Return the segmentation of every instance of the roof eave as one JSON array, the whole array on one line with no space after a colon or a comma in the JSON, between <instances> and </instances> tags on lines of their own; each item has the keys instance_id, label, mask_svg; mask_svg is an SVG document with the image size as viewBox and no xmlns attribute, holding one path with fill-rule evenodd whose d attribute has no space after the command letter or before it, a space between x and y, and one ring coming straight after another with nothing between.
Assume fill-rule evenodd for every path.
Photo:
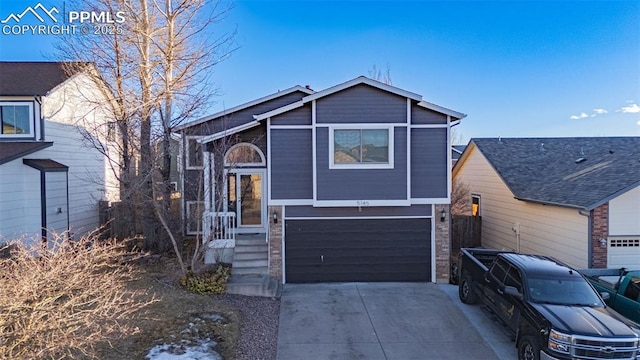
<instances>
[{"instance_id":1,"label":"roof eave","mask_svg":"<svg viewBox=\"0 0 640 360\"><path fill-rule=\"evenodd\" d=\"M581 210L590 210L586 208L586 207L574 204L569 204L561 203L550 201L541 200L529 198L514 196L514 199L521 201L529 202L544 205L551 205L556 206L576 209Z\"/></svg>"},{"instance_id":2,"label":"roof eave","mask_svg":"<svg viewBox=\"0 0 640 360\"><path fill-rule=\"evenodd\" d=\"M332 94L360 84L364 84L401 96L406 97L419 102L422 101L422 96L418 94L397 88L363 76L359 76L359 77L315 93L307 96L303 98L304 103L309 102Z\"/></svg>"},{"instance_id":3,"label":"roof eave","mask_svg":"<svg viewBox=\"0 0 640 360\"><path fill-rule=\"evenodd\" d=\"M455 111L436 104L431 103L424 101L420 101L417 105L430 110L436 111L455 118L455 120L461 120L467 116L466 114Z\"/></svg>"}]
</instances>

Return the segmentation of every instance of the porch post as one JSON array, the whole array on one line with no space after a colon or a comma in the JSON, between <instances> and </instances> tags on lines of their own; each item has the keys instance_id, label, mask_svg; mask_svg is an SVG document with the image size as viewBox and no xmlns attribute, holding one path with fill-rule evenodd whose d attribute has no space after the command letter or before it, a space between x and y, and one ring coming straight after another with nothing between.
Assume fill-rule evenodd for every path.
<instances>
[{"instance_id":1,"label":"porch post","mask_svg":"<svg viewBox=\"0 0 640 360\"><path fill-rule=\"evenodd\" d=\"M205 150L203 152L203 157L204 171L203 169L204 177L203 182L204 182L203 186L204 202L204 212L206 213L210 212L212 208L211 203L212 205L212 193L211 189L212 169L213 167L211 163L211 153Z\"/></svg>"}]
</instances>

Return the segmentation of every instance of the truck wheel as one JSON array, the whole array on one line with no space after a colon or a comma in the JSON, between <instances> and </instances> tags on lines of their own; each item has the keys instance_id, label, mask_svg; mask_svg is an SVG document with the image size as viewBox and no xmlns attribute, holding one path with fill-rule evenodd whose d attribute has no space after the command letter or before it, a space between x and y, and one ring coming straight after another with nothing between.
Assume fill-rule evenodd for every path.
<instances>
[{"instance_id":1,"label":"truck wheel","mask_svg":"<svg viewBox=\"0 0 640 360\"><path fill-rule=\"evenodd\" d=\"M518 360L540 360L540 348L539 344L537 340L534 336L529 335L522 337L518 345Z\"/></svg>"},{"instance_id":2,"label":"truck wheel","mask_svg":"<svg viewBox=\"0 0 640 360\"><path fill-rule=\"evenodd\" d=\"M459 297L462 302L466 304L476 304L478 301L478 297L471 287L472 283L468 275L464 275L460 280L459 289Z\"/></svg>"}]
</instances>

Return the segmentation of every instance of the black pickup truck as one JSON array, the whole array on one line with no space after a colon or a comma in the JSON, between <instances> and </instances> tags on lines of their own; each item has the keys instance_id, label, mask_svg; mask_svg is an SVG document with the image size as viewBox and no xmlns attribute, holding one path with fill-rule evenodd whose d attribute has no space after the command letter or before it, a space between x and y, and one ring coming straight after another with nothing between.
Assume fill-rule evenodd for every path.
<instances>
[{"instance_id":1,"label":"black pickup truck","mask_svg":"<svg viewBox=\"0 0 640 360\"><path fill-rule=\"evenodd\" d=\"M471 304L481 301L514 334L519 360L557 359L570 360L628 359L633 360L640 359L640 327L607 307L602 298L579 272L551 258L537 255L529 255L486 249L466 249L461 249L459 296L462 303Z\"/></svg>"}]
</instances>

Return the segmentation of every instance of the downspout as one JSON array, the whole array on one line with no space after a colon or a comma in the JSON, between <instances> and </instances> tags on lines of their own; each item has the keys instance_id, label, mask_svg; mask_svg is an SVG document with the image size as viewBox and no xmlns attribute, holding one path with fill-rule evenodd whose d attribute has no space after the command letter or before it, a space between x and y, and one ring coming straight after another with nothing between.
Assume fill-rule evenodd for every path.
<instances>
[{"instance_id":1,"label":"downspout","mask_svg":"<svg viewBox=\"0 0 640 360\"><path fill-rule=\"evenodd\" d=\"M39 141L44 141L45 139L45 130L44 126L43 109L42 97L40 96L34 96L35 101L38 103L39 107L39 112L40 132L40 136Z\"/></svg>"},{"instance_id":2,"label":"downspout","mask_svg":"<svg viewBox=\"0 0 640 360\"><path fill-rule=\"evenodd\" d=\"M593 264L593 259L592 238L592 231L593 219L590 214L590 212L584 213L583 212L588 210L584 209L580 209L579 211L578 209L578 214L584 216L588 218L588 242L587 240L588 247L587 245L588 262L587 266L588 268L592 268Z\"/></svg>"}]
</instances>

